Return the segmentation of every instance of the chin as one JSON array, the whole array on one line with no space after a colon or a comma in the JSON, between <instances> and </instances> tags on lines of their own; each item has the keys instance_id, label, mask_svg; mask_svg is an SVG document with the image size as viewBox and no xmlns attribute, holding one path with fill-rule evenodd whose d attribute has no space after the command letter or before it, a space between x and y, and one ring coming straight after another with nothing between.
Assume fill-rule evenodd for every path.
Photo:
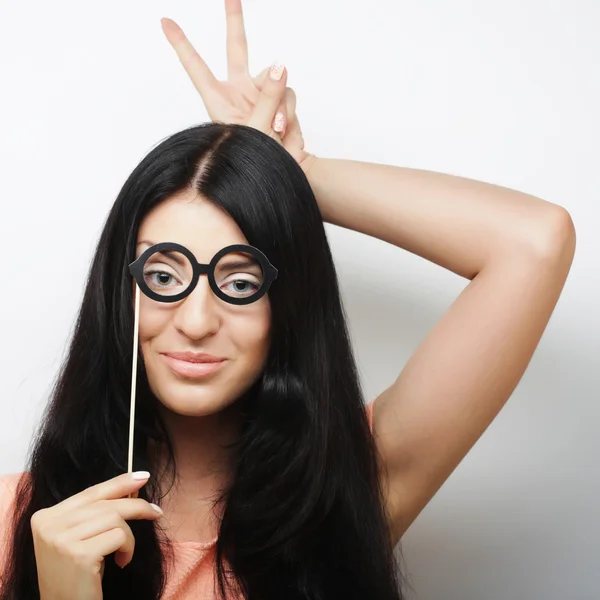
<instances>
[{"instance_id":1,"label":"chin","mask_svg":"<svg viewBox=\"0 0 600 600\"><path fill-rule=\"evenodd\" d=\"M154 369L147 369L148 382L153 393L163 406L174 413L187 416L206 416L218 413L229 407L249 389L260 376L261 370L248 369L251 373L242 371L238 368L227 374L225 378L219 377L220 373L217 372L206 379L189 379L178 376L165 366L159 357L159 365L154 364ZM231 387L233 381L237 381L238 385Z\"/></svg>"},{"instance_id":2,"label":"chin","mask_svg":"<svg viewBox=\"0 0 600 600\"><path fill-rule=\"evenodd\" d=\"M161 404L169 410L180 415L195 416L205 416L219 412L225 408L229 403L223 396L223 390L219 390L218 386L215 386L211 389L201 386L192 386L185 383L165 386L159 389L151 388L154 394Z\"/></svg>"}]
</instances>

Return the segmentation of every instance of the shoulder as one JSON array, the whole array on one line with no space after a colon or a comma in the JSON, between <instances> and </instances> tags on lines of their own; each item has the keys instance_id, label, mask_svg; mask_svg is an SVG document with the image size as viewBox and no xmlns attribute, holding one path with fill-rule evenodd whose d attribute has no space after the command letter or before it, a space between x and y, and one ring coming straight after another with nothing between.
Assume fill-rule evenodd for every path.
<instances>
[{"instance_id":1,"label":"shoulder","mask_svg":"<svg viewBox=\"0 0 600 600\"><path fill-rule=\"evenodd\" d=\"M16 473L0 475L0 523L4 523L5 519L14 499L18 485L22 477L28 475L28 472L22 472L20 473Z\"/></svg>"},{"instance_id":2,"label":"shoulder","mask_svg":"<svg viewBox=\"0 0 600 600\"><path fill-rule=\"evenodd\" d=\"M22 477L27 475L27 472L22 472L18 473L15 473L0 475L0 502L3 500L5 495L10 494L15 492L18 484Z\"/></svg>"},{"instance_id":3,"label":"shoulder","mask_svg":"<svg viewBox=\"0 0 600 600\"><path fill-rule=\"evenodd\" d=\"M365 407L366 412L371 432L373 432L373 410L374 400L372 400L366 404Z\"/></svg>"},{"instance_id":4,"label":"shoulder","mask_svg":"<svg viewBox=\"0 0 600 600\"><path fill-rule=\"evenodd\" d=\"M0 575L3 569L5 558L9 543L9 539L12 534L10 530L12 523L13 501L15 497L18 485L22 477L28 475L28 472L0 475Z\"/></svg>"}]
</instances>

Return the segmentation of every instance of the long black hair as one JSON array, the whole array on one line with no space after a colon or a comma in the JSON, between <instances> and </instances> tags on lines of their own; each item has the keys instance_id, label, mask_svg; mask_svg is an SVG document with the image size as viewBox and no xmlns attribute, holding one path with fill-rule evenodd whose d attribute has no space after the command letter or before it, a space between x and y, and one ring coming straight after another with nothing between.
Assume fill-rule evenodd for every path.
<instances>
[{"instance_id":1,"label":"long black hair","mask_svg":"<svg viewBox=\"0 0 600 600\"><path fill-rule=\"evenodd\" d=\"M175 194L191 187L233 217L250 244L261 249L280 272L268 295L271 308L271 346L261 376L239 400L243 424L235 455L233 479L220 497L224 506L215 553L219 588L224 594L231 574L248 600L402 599L402 578L387 526L380 475L383 468L370 431L333 262L319 208L305 174L288 152L273 139L251 127L213 122L190 127L163 140L138 165L127 180L107 218L94 256L70 345L28 456L28 474L18 485L13 534L0 600L37 600L39 595L30 519L37 510L50 507L88 487L127 471L130 386L133 328L132 279L127 265L134 260L139 225L148 211ZM136 542L133 560L123 570L107 557L103 579L104 599L134 598L159 600L166 581L164 558L171 547L162 543L160 523L154 521L129 520ZM173 448L139 358L134 469L152 470L148 446L154 440L167 445L170 473L177 471ZM153 477L139 492L140 497L160 504L160 477Z\"/></svg>"}]
</instances>

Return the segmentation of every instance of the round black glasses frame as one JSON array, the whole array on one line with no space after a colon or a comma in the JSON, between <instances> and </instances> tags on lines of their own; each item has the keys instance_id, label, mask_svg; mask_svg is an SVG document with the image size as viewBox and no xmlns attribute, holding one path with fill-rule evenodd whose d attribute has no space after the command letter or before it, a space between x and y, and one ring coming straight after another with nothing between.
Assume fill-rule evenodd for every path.
<instances>
[{"instance_id":1,"label":"round black glasses frame","mask_svg":"<svg viewBox=\"0 0 600 600\"><path fill-rule=\"evenodd\" d=\"M161 302L176 302L188 296L195 289L200 275L207 274L211 290L221 299L228 303L238 305L246 305L256 301L266 294L272 283L277 279L278 271L270 262L264 253L252 246L243 244L235 244L223 248L216 253L209 264L199 263L191 251L185 247L175 242L162 242L152 246L144 251L136 260L129 265L129 271L136 281L141 291L151 299ZM237 298L229 296L220 290L214 278L214 270L217 263L224 255L231 252L243 252L251 255L259 261L264 275L263 283L257 292L250 297L242 298ZM155 252L176 251L187 257L193 269L193 275L189 287L181 293L170 296L165 296L157 293L150 289L146 283L143 274L145 261Z\"/></svg>"}]
</instances>

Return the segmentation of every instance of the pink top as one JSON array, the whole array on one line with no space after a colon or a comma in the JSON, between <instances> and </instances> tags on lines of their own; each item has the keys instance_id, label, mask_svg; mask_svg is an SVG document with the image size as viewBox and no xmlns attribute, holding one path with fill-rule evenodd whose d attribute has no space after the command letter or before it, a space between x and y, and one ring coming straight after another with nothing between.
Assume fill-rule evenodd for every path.
<instances>
[{"instance_id":1,"label":"pink top","mask_svg":"<svg viewBox=\"0 0 600 600\"><path fill-rule=\"evenodd\" d=\"M162 600L189 600L193 599L212 600L216 598L215 590L216 579L214 569L215 539L203 542L173 542L173 547L175 562L173 569L167 576L167 584ZM0 574L3 570L4 561L8 551L8 526L10 519L10 511L18 482L22 473L0 476ZM372 431L372 413L373 401L366 405L370 426ZM0 580L0 590L2 585Z\"/></svg>"}]
</instances>

